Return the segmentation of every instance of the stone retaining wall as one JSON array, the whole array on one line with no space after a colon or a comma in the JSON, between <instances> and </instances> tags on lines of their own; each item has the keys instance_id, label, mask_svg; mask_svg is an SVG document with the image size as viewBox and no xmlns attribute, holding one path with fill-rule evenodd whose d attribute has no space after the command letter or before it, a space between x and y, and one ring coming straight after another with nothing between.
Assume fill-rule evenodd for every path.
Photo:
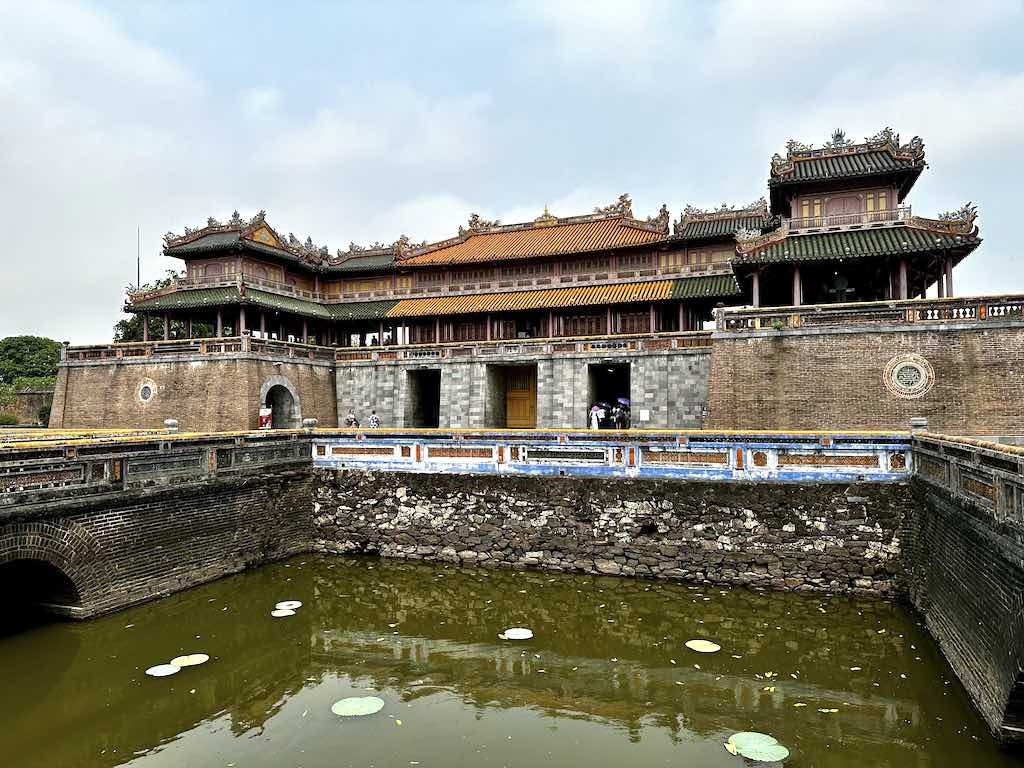
<instances>
[{"instance_id":1,"label":"stone retaining wall","mask_svg":"<svg viewBox=\"0 0 1024 768\"><path fill-rule=\"evenodd\" d=\"M647 480L419 475L378 472L315 470L314 549L324 552L378 554L390 557L439 560L491 567L522 567L760 586L781 589L891 595L901 591L901 523L913 501L907 483L815 484L809 485Z\"/></svg>"}]
</instances>

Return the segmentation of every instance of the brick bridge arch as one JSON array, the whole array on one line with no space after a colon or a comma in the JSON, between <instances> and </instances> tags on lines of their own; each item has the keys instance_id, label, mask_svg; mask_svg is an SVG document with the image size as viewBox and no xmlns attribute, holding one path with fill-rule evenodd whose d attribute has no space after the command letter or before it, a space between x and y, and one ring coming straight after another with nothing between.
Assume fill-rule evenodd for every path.
<instances>
[{"instance_id":1,"label":"brick bridge arch","mask_svg":"<svg viewBox=\"0 0 1024 768\"><path fill-rule=\"evenodd\" d=\"M101 582L97 567L98 544L93 535L80 525L71 521L63 521L56 523L39 521L14 523L0 527L0 566L17 561L33 561L47 563L60 572L72 585L77 593L78 603L68 615L85 616L93 612L92 605L101 591Z\"/></svg>"}]
</instances>

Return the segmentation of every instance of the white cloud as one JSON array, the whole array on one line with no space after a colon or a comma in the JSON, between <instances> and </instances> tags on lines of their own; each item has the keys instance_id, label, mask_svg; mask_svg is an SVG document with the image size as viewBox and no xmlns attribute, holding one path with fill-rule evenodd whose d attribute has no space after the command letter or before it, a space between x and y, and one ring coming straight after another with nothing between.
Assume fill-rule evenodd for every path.
<instances>
[{"instance_id":1,"label":"white cloud","mask_svg":"<svg viewBox=\"0 0 1024 768\"><path fill-rule=\"evenodd\" d=\"M244 114L253 119L260 119L272 116L277 112L282 100L282 94L279 89L267 86L244 89L239 97L239 103Z\"/></svg>"}]
</instances>

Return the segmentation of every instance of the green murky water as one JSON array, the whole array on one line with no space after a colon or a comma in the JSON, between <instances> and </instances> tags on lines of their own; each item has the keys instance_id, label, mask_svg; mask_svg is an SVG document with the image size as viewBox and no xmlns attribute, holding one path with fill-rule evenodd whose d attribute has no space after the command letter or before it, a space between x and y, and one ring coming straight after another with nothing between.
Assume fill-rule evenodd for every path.
<instances>
[{"instance_id":1,"label":"green murky water","mask_svg":"<svg viewBox=\"0 0 1024 768\"><path fill-rule=\"evenodd\" d=\"M43 626L0 639L0 762L6 766L216 766L222 768L381 766L743 766L743 759L726 753L721 743L735 730L769 732L793 751L787 767L966 766L981 768L1022 764L996 748L930 639L905 607L889 603L533 572L498 572L386 561L304 556L91 622ZM343 721L329 711L334 700L371 692L385 701L377 715ZM190 651L208 653L212 660L161 680L144 676L144 669ZM501 642L495 634L510 626L529 626L537 636L524 643ZM691 638L710 638L723 646L718 654L696 654L682 645ZM270 617L276 601L302 600L295 617Z\"/></svg>"}]
</instances>

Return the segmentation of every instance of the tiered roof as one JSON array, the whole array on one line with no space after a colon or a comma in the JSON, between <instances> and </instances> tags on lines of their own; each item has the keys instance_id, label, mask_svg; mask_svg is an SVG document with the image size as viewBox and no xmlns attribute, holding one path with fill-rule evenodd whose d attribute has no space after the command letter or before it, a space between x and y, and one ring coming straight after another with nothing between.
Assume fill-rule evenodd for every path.
<instances>
[{"instance_id":1,"label":"tiered roof","mask_svg":"<svg viewBox=\"0 0 1024 768\"><path fill-rule=\"evenodd\" d=\"M887 127L859 144L847 139L843 131L837 130L823 147L818 149L794 140L788 141L786 157L776 154L772 157L769 183L772 213L787 214L784 190L788 191L799 185L872 177L890 177L897 185L900 201L905 197L926 165L923 139L915 136L908 144L900 144L899 135Z\"/></svg>"},{"instance_id":2,"label":"tiered roof","mask_svg":"<svg viewBox=\"0 0 1024 768\"><path fill-rule=\"evenodd\" d=\"M816 261L882 256L908 255L939 250L956 250L961 257L977 247L981 241L975 221L977 214L976 207L969 203L960 209L946 213L936 219L912 216L901 225L801 234L793 234L784 226L764 235L738 238L737 253L734 262L738 264L757 264L777 262Z\"/></svg>"}]
</instances>

